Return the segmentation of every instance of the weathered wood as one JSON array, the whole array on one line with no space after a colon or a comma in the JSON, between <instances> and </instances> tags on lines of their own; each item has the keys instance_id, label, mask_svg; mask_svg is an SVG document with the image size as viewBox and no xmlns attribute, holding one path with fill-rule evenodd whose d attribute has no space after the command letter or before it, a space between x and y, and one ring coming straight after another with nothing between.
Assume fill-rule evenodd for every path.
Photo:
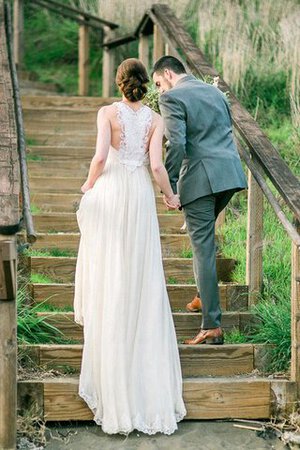
<instances>
[{"instance_id":1,"label":"weathered wood","mask_svg":"<svg viewBox=\"0 0 300 450\"><path fill-rule=\"evenodd\" d=\"M69 111L75 114L80 114L84 117L83 113L96 112L102 106L108 105L121 99L118 97L89 97L67 96L58 95L48 96L47 97L34 95L35 96L22 96L22 106L25 111L39 110L43 110L45 114L49 112L55 111L54 114L59 114L59 111Z\"/></svg>"},{"instance_id":2,"label":"weathered wood","mask_svg":"<svg viewBox=\"0 0 300 450\"><path fill-rule=\"evenodd\" d=\"M65 306L72 307L74 298L74 285L65 283L51 284L33 283L31 286L32 296L35 303L41 303L54 306L58 308L67 307ZM243 311L247 309L248 303L247 286L230 284L219 284L220 300L222 310L233 311ZM197 289L195 284L167 284L167 289L172 310L186 310L186 304L194 298Z\"/></svg>"},{"instance_id":3,"label":"weathered wood","mask_svg":"<svg viewBox=\"0 0 300 450\"><path fill-rule=\"evenodd\" d=\"M159 26L155 24L154 26L153 33L153 64L161 57L164 55L165 48L164 47L165 44L163 38L161 30Z\"/></svg>"},{"instance_id":4,"label":"weathered wood","mask_svg":"<svg viewBox=\"0 0 300 450\"><path fill-rule=\"evenodd\" d=\"M149 36L141 35L139 38L139 43L138 52L139 58L145 66L148 72L149 68Z\"/></svg>"},{"instance_id":5,"label":"weathered wood","mask_svg":"<svg viewBox=\"0 0 300 450\"><path fill-rule=\"evenodd\" d=\"M76 259L75 257L36 257L30 257L31 270L35 273L43 273L49 276L54 280L60 282L74 282ZM190 280L193 280L193 267L191 258L183 258L169 257L163 259L165 274L167 281L170 276L178 283L183 283ZM217 270L218 278L224 282L230 281L231 274L236 262L236 260L224 258L217 258Z\"/></svg>"},{"instance_id":6,"label":"weathered wood","mask_svg":"<svg viewBox=\"0 0 300 450\"><path fill-rule=\"evenodd\" d=\"M184 377L215 376L230 376L249 373L254 369L253 352L253 345L249 344L240 344L236 345L229 345L217 346L207 345L195 346L179 345L179 350L182 372ZM56 369L64 371L64 367L70 367L78 372L81 366L82 352L82 345L78 344L71 345L40 345L26 346L22 351L38 350L39 354L39 365L47 369Z\"/></svg>"},{"instance_id":7,"label":"weathered wood","mask_svg":"<svg viewBox=\"0 0 300 450\"><path fill-rule=\"evenodd\" d=\"M35 214L33 217L35 226L38 232L44 233L53 231L64 232L79 232L77 220L75 213L45 213L43 214ZM181 234L180 228L181 228L183 220L182 214L158 214L158 218L161 232L166 233Z\"/></svg>"},{"instance_id":8,"label":"weathered wood","mask_svg":"<svg viewBox=\"0 0 300 450\"><path fill-rule=\"evenodd\" d=\"M250 171L249 170L248 183L248 212L247 235L246 266L246 283L249 287L249 301L251 306L256 303L261 292L263 279L262 253L263 245L263 212L264 208L263 201L263 194L261 190Z\"/></svg>"},{"instance_id":9,"label":"weathered wood","mask_svg":"<svg viewBox=\"0 0 300 450\"><path fill-rule=\"evenodd\" d=\"M104 40L102 68L102 97L108 97L114 94L115 79L115 50L109 48L105 46L106 41L112 38L113 32L108 28L104 26Z\"/></svg>"},{"instance_id":10,"label":"weathered wood","mask_svg":"<svg viewBox=\"0 0 300 450\"><path fill-rule=\"evenodd\" d=\"M298 395L299 399L300 391L300 247L292 243L292 257L291 264L292 268L291 275L291 341L291 349L292 353L291 358L291 380L295 382ZM296 224L296 229L300 234L300 224L298 220L295 220Z\"/></svg>"},{"instance_id":11,"label":"weathered wood","mask_svg":"<svg viewBox=\"0 0 300 450\"><path fill-rule=\"evenodd\" d=\"M16 444L16 413L17 399L16 395L17 379L17 354L16 331L17 326L16 313L16 238L6 241L4 236L0 236L0 413L0 449L14 449Z\"/></svg>"},{"instance_id":12,"label":"weathered wood","mask_svg":"<svg viewBox=\"0 0 300 450\"><path fill-rule=\"evenodd\" d=\"M83 338L82 327L74 322L74 316L72 312L65 312L61 313L55 312L42 312L37 315L44 318L49 323L50 323L62 331L66 338L82 342ZM177 339L182 340L188 337L190 337L198 333L201 325L202 313L197 313L173 312L173 317L177 338ZM242 332L250 324L257 322L257 320L254 315L250 313L230 312L223 312L222 326L225 331L228 331L234 329L241 329Z\"/></svg>"},{"instance_id":13,"label":"weathered wood","mask_svg":"<svg viewBox=\"0 0 300 450\"><path fill-rule=\"evenodd\" d=\"M85 96L88 95L89 87L89 28L87 24L83 24L79 26L79 31L78 54L78 59L79 81L79 95Z\"/></svg>"},{"instance_id":14,"label":"weathered wood","mask_svg":"<svg viewBox=\"0 0 300 450\"><path fill-rule=\"evenodd\" d=\"M187 414L186 419L214 419L245 418L249 419L270 418L270 413L271 389L270 390L271 380L264 378L260 379L248 378L230 378L228 379L216 377L218 378L188 378L183 381L183 395L185 404L187 408ZM48 379L44 381L44 418L48 421L81 420L91 420L93 416L86 404L78 395L78 379L73 377L64 378ZM29 381L25 381L18 384L34 385L40 382ZM287 384L287 380L282 380L277 383Z\"/></svg>"},{"instance_id":15,"label":"weathered wood","mask_svg":"<svg viewBox=\"0 0 300 450\"><path fill-rule=\"evenodd\" d=\"M225 92L229 92L233 121L236 128L257 159L258 162L298 219L300 219L300 184L298 179L290 170L288 166L280 156L269 140L249 113L245 110L231 91L229 86L219 76L219 87ZM209 75L214 77L219 75L215 69L208 63L203 54L193 41L190 36L185 30L181 22L173 13L167 5L152 5L151 13L156 23L160 25L163 32L175 48L180 48L183 52L188 64L193 71L201 76Z\"/></svg>"},{"instance_id":16,"label":"weathered wood","mask_svg":"<svg viewBox=\"0 0 300 450\"><path fill-rule=\"evenodd\" d=\"M24 0L14 0L13 5L13 28L14 34L13 38L14 50L14 57L15 63L18 69L21 69L23 65L24 53Z\"/></svg>"}]
</instances>

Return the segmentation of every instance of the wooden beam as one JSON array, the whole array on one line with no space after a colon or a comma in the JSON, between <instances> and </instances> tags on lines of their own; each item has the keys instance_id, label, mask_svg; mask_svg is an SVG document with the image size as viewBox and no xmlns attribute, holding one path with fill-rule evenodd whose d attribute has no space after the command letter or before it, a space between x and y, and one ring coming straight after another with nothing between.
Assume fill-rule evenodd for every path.
<instances>
[{"instance_id":1,"label":"wooden beam","mask_svg":"<svg viewBox=\"0 0 300 450\"><path fill-rule=\"evenodd\" d=\"M17 357L16 326L17 322L16 317L16 238L2 241L8 237L0 236L0 412L0 449L14 449L16 444L16 408L17 394L16 390L17 386Z\"/></svg>"},{"instance_id":2,"label":"wooden beam","mask_svg":"<svg viewBox=\"0 0 300 450\"><path fill-rule=\"evenodd\" d=\"M79 84L79 95L86 96L88 95L89 85L89 27L86 25L80 25L79 28L78 56Z\"/></svg>"},{"instance_id":3,"label":"wooden beam","mask_svg":"<svg viewBox=\"0 0 300 450\"><path fill-rule=\"evenodd\" d=\"M108 97L113 95L115 82L115 71L114 50L109 48L105 47L105 42L112 38L112 31L108 27L104 27L104 40L103 57L102 68L103 72L102 77L102 97Z\"/></svg>"},{"instance_id":4,"label":"wooden beam","mask_svg":"<svg viewBox=\"0 0 300 450\"><path fill-rule=\"evenodd\" d=\"M14 37L13 41L14 47L14 55L15 63L18 69L22 68L23 63L24 53L24 7L23 0L14 0L13 7L13 29Z\"/></svg>"},{"instance_id":5,"label":"wooden beam","mask_svg":"<svg viewBox=\"0 0 300 450\"><path fill-rule=\"evenodd\" d=\"M249 299L250 305L255 304L261 291L262 287L263 274L262 261L263 233L263 193L249 169L248 182L248 212L247 235L246 275L246 283L249 287Z\"/></svg>"},{"instance_id":6,"label":"wooden beam","mask_svg":"<svg viewBox=\"0 0 300 450\"><path fill-rule=\"evenodd\" d=\"M164 41L162 33L159 26L155 24L154 25L153 45L153 64L161 57L164 55L165 48L164 47Z\"/></svg>"},{"instance_id":7,"label":"wooden beam","mask_svg":"<svg viewBox=\"0 0 300 450\"><path fill-rule=\"evenodd\" d=\"M140 34L139 41L139 45L138 49L139 59L143 62L148 72L149 68L149 36L141 35Z\"/></svg>"},{"instance_id":8,"label":"wooden beam","mask_svg":"<svg viewBox=\"0 0 300 450\"><path fill-rule=\"evenodd\" d=\"M291 380L295 382L297 387L298 397L299 399L300 391L300 247L292 243L292 258L291 265L292 263L291 283L292 281L291 290L291 344L292 348L291 349L292 353L291 358ZM300 232L300 224L298 220L296 220L296 228L299 234Z\"/></svg>"}]
</instances>

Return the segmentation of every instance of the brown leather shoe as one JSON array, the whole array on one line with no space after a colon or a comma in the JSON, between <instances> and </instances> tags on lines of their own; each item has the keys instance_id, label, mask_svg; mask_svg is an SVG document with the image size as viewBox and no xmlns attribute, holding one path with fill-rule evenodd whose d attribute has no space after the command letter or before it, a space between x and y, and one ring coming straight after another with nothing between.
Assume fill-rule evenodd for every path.
<instances>
[{"instance_id":1,"label":"brown leather shoe","mask_svg":"<svg viewBox=\"0 0 300 450\"><path fill-rule=\"evenodd\" d=\"M202 304L201 299L197 296L196 295L192 301L193 302L188 303L186 306L187 311L192 312L200 312L198 311L202 310Z\"/></svg>"},{"instance_id":2,"label":"brown leather shoe","mask_svg":"<svg viewBox=\"0 0 300 450\"><path fill-rule=\"evenodd\" d=\"M206 329L208 330L201 329L200 331L194 338L185 340L184 344L192 345L201 344L222 345L224 343L224 339L223 334L221 327L213 329Z\"/></svg>"}]
</instances>

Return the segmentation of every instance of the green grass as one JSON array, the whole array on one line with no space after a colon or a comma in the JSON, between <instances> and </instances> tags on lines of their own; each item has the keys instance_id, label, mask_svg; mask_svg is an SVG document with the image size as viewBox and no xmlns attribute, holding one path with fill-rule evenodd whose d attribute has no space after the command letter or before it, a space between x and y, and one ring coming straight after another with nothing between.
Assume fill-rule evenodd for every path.
<instances>
[{"instance_id":1,"label":"green grass","mask_svg":"<svg viewBox=\"0 0 300 450\"><path fill-rule=\"evenodd\" d=\"M77 255L77 250L67 249L52 248L48 249L39 249L29 248L24 251L24 254L27 256L48 257L46 256L53 257L76 257Z\"/></svg>"},{"instance_id":2,"label":"green grass","mask_svg":"<svg viewBox=\"0 0 300 450\"><path fill-rule=\"evenodd\" d=\"M167 284L179 284L176 278L174 277L168 277L167 282Z\"/></svg>"},{"instance_id":3,"label":"green grass","mask_svg":"<svg viewBox=\"0 0 300 450\"><path fill-rule=\"evenodd\" d=\"M61 306L59 307L48 303L46 302L52 298L50 297L48 297L45 301L36 304L36 311L39 312L71 312L73 311L73 307L71 305Z\"/></svg>"},{"instance_id":4,"label":"green grass","mask_svg":"<svg viewBox=\"0 0 300 450\"><path fill-rule=\"evenodd\" d=\"M33 145L37 145L37 140L33 138L30 138L26 137L26 145L29 146ZM27 156L29 156L28 154Z\"/></svg>"},{"instance_id":5,"label":"green grass","mask_svg":"<svg viewBox=\"0 0 300 450\"><path fill-rule=\"evenodd\" d=\"M241 344L249 342L249 340L247 336L242 332L239 330L234 328L230 331L224 333L224 343L227 344Z\"/></svg>"},{"instance_id":6,"label":"green grass","mask_svg":"<svg viewBox=\"0 0 300 450\"><path fill-rule=\"evenodd\" d=\"M29 161L44 161L44 157L43 157L39 155L29 153L29 154L26 155L26 160Z\"/></svg>"},{"instance_id":7,"label":"green grass","mask_svg":"<svg viewBox=\"0 0 300 450\"><path fill-rule=\"evenodd\" d=\"M182 249L181 253L180 253L179 257L184 258L193 258L193 253L191 249L189 249L185 248L187 249Z\"/></svg>"},{"instance_id":8,"label":"green grass","mask_svg":"<svg viewBox=\"0 0 300 450\"><path fill-rule=\"evenodd\" d=\"M38 214L42 212L42 211L39 207L32 203L31 202L30 209L32 214Z\"/></svg>"},{"instance_id":9,"label":"green grass","mask_svg":"<svg viewBox=\"0 0 300 450\"><path fill-rule=\"evenodd\" d=\"M30 277L30 283L50 284L55 283L56 283L56 281L52 279L48 276L44 274L36 273L32 273Z\"/></svg>"}]
</instances>

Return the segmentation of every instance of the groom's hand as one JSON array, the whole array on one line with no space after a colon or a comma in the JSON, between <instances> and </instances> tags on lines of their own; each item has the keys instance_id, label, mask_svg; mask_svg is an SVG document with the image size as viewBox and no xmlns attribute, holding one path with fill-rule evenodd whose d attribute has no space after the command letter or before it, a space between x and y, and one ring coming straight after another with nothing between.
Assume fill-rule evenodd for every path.
<instances>
[{"instance_id":1,"label":"groom's hand","mask_svg":"<svg viewBox=\"0 0 300 450\"><path fill-rule=\"evenodd\" d=\"M179 195L177 194L173 194L172 196L168 197L165 194L163 197L164 204L165 204L169 211L170 210L175 210L181 207Z\"/></svg>"}]
</instances>

